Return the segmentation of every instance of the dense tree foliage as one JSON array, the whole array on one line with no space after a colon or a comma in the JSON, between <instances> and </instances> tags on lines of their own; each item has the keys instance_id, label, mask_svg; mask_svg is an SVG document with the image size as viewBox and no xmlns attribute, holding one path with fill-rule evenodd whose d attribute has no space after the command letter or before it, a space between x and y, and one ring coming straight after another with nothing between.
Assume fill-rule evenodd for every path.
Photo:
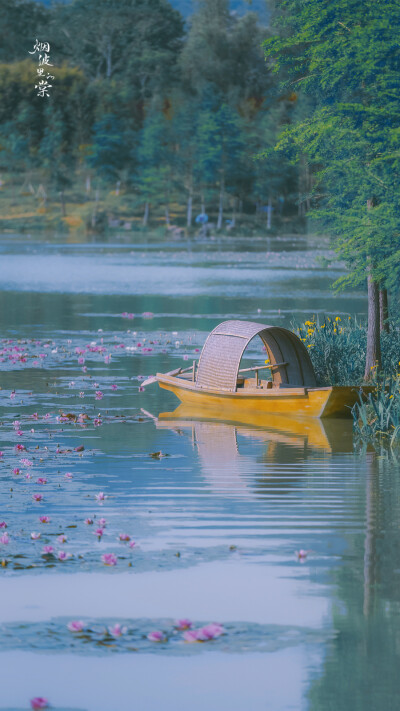
<instances>
[{"instance_id":1,"label":"dense tree foliage","mask_svg":"<svg viewBox=\"0 0 400 711\"><path fill-rule=\"evenodd\" d=\"M276 34L267 39L265 46L267 56L286 85L309 97L311 104L306 114L282 133L278 145L286 154L291 151L297 161L302 155L312 168L314 189L309 198L317 209L316 215L336 238L338 252L348 263L349 273L338 282L338 286L368 284L369 306L369 332L365 375L369 376L376 363L380 364L379 327L386 327L385 303L387 290L398 285L400 274L400 232L399 228L400 196L398 191L400 135L400 6L397 2L368 0L361 3L356 0L286 0L279 4L276 16Z\"/></svg>"},{"instance_id":2,"label":"dense tree foliage","mask_svg":"<svg viewBox=\"0 0 400 711\"><path fill-rule=\"evenodd\" d=\"M296 103L277 93L277 80L265 63L262 44L268 33L251 9L243 15L231 11L228 0L198 0L195 12L187 23L167 0L79 0L47 6L27 0L2 0L1 14L6 42L1 51L0 82L0 169L20 171L22 183L34 171L49 196L57 196L79 185L90 196L90 186L121 190L142 213L145 225L154 213L163 213L168 224L171 204L182 204L188 228L193 225L194 215L205 210L213 215L220 229L229 216L231 227L238 211L262 215L268 204L275 214L297 212L298 186L296 171L284 160L254 161L265 143L273 143L280 127L290 121ZM50 42L54 79L50 97L37 97L35 88L37 56L28 54L37 39Z\"/></svg>"}]
</instances>

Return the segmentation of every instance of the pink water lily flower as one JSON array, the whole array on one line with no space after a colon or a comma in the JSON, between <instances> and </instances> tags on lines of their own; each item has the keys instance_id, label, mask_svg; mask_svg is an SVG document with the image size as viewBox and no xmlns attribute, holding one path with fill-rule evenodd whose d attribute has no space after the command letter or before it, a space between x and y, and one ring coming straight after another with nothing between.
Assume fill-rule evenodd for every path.
<instances>
[{"instance_id":1,"label":"pink water lily flower","mask_svg":"<svg viewBox=\"0 0 400 711\"><path fill-rule=\"evenodd\" d=\"M96 427L101 425L102 424L102 420L99 418L95 418L93 421L94 426Z\"/></svg>"},{"instance_id":2,"label":"pink water lily flower","mask_svg":"<svg viewBox=\"0 0 400 711\"><path fill-rule=\"evenodd\" d=\"M67 537L63 534L62 534L57 537L57 539L58 543L63 544L67 542Z\"/></svg>"},{"instance_id":3,"label":"pink water lily flower","mask_svg":"<svg viewBox=\"0 0 400 711\"><path fill-rule=\"evenodd\" d=\"M150 641L157 642L161 642L166 641L165 634L161 631L155 630L157 631L150 632L147 636L147 637Z\"/></svg>"},{"instance_id":4,"label":"pink water lily flower","mask_svg":"<svg viewBox=\"0 0 400 711\"><path fill-rule=\"evenodd\" d=\"M43 547L42 553L45 555L51 555L54 553L54 549L53 546L49 545L47 545Z\"/></svg>"},{"instance_id":5,"label":"pink water lily flower","mask_svg":"<svg viewBox=\"0 0 400 711\"><path fill-rule=\"evenodd\" d=\"M64 477L68 479L72 479L73 478L73 474L70 472L66 472L64 475Z\"/></svg>"},{"instance_id":6,"label":"pink water lily flower","mask_svg":"<svg viewBox=\"0 0 400 711\"><path fill-rule=\"evenodd\" d=\"M19 475L21 472L20 468L17 468L17 467L13 469L13 474L15 475Z\"/></svg>"},{"instance_id":7,"label":"pink water lily flower","mask_svg":"<svg viewBox=\"0 0 400 711\"><path fill-rule=\"evenodd\" d=\"M16 452L25 451L26 449L24 445L18 444L14 446L14 448Z\"/></svg>"},{"instance_id":8,"label":"pink water lily flower","mask_svg":"<svg viewBox=\"0 0 400 711\"><path fill-rule=\"evenodd\" d=\"M212 640L220 636L225 633L224 629L221 624L215 623L211 623L203 627L193 630L188 630L184 632L183 637L185 641L190 643L197 642L203 642Z\"/></svg>"},{"instance_id":9,"label":"pink water lily flower","mask_svg":"<svg viewBox=\"0 0 400 711\"><path fill-rule=\"evenodd\" d=\"M123 627L118 623L117 622L114 626L110 627L108 627L108 631L110 635L116 638L123 636L127 631L127 627Z\"/></svg>"},{"instance_id":10,"label":"pink water lily flower","mask_svg":"<svg viewBox=\"0 0 400 711\"><path fill-rule=\"evenodd\" d=\"M117 558L114 553L110 553L102 555L101 559L102 559L104 565L109 566L116 566L117 564Z\"/></svg>"},{"instance_id":11,"label":"pink water lily flower","mask_svg":"<svg viewBox=\"0 0 400 711\"><path fill-rule=\"evenodd\" d=\"M297 551L295 551L295 552L299 561L303 563L306 559L309 552L308 550L301 549Z\"/></svg>"},{"instance_id":12,"label":"pink water lily flower","mask_svg":"<svg viewBox=\"0 0 400 711\"><path fill-rule=\"evenodd\" d=\"M9 542L9 536L7 532L0 537L0 544L2 544L7 545Z\"/></svg>"},{"instance_id":13,"label":"pink water lily flower","mask_svg":"<svg viewBox=\"0 0 400 711\"><path fill-rule=\"evenodd\" d=\"M106 528L107 522L105 518L104 518L100 518L98 521L99 525L104 528L105 526Z\"/></svg>"},{"instance_id":14,"label":"pink water lily flower","mask_svg":"<svg viewBox=\"0 0 400 711\"><path fill-rule=\"evenodd\" d=\"M214 639L225 633L224 629L221 624L215 623L211 623L197 630L197 636L200 641L206 641Z\"/></svg>"},{"instance_id":15,"label":"pink water lily flower","mask_svg":"<svg viewBox=\"0 0 400 711\"><path fill-rule=\"evenodd\" d=\"M1 521L0 524L0 529L4 528L3 529L7 528L7 523L5 521Z\"/></svg>"},{"instance_id":16,"label":"pink water lily flower","mask_svg":"<svg viewBox=\"0 0 400 711\"><path fill-rule=\"evenodd\" d=\"M84 522L85 522L85 524L89 525L93 525L94 522L93 519L89 518L86 518Z\"/></svg>"},{"instance_id":17,"label":"pink water lily flower","mask_svg":"<svg viewBox=\"0 0 400 711\"><path fill-rule=\"evenodd\" d=\"M32 479L32 475L30 473L26 473L25 478L28 480Z\"/></svg>"},{"instance_id":18,"label":"pink water lily flower","mask_svg":"<svg viewBox=\"0 0 400 711\"><path fill-rule=\"evenodd\" d=\"M113 390L117 390L118 388L119 387L115 384L111 384L111 389Z\"/></svg>"},{"instance_id":19,"label":"pink water lily flower","mask_svg":"<svg viewBox=\"0 0 400 711\"><path fill-rule=\"evenodd\" d=\"M130 541L129 544L129 548L133 549L137 545L135 541Z\"/></svg>"},{"instance_id":20,"label":"pink water lily flower","mask_svg":"<svg viewBox=\"0 0 400 711\"><path fill-rule=\"evenodd\" d=\"M29 467L33 466L33 461L30 460L26 458L22 458L20 461L22 465Z\"/></svg>"},{"instance_id":21,"label":"pink water lily flower","mask_svg":"<svg viewBox=\"0 0 400 711\"><path fill-rule=\"evenodd\" d=\"M39 517L39 521L42 523L50 523L50 517L46 515L43 515Z\"/></svg>"},{"instance_id":22,"label":"pink water lily flower","mask_svg":"<svg viewBox=\"0 0 400 711\"><path fill-rule=\"evenodd\" d=\"M120 540L122 542L128 542L130 541L130 537L129 535L125 533L121 533L120 535L119 533L118 540Z\"/></svg>"},{"instance_id":23,"label":"pink water lily flower","mask_svg":"<svg viewBox=\"0 0 400 711\"><path fill-rule=\"evenodd\" d=\"M77 620L76 620L69 622L67 625L68 630L71 632L80 632L84 629L84 625L83 621Z\"/></svg>"},{"instance_id":24,"label":"pink water lily flower","mask_svg":"<svg viewBox=\"0 0 400 711\"><path fill-rule=\"evenodd\" d=\"M32 540L38 540L41 536L41 534L36 532L31 532L30 536Z\"/></svg>"},{"instance_id":25,"label":"pink water lily flower","mask_svg":"<svg viewBox=\"0 0 400 711\"><path fill-rule=\"evenodd\" d=\"M103 392L99 390L97 391L96 391L95 395L95 399L97 400L101 400L103 397Z\"/></svg>"},{"instance_id":26,"label":"pink water lily flower","mask_svg":"<svg viewBox=\"0 0 400 711\"><path fill-rule=\"evenodd\" d=\"M39 477L37 480L37 483L43 485L47 484L47 479L43 477Z\"/></svg>"},{"instance_id":27,"label":"pink water lily flower","mask_svg":"<svg viewBox=\"0 0 400 711\"><path fill-rule=\"evenodd\" d=\"M97 501L104 501L107 497L103 492L99 492L99 494L95 495L96 502Z\"/></svg>"},{"instance_id":28,"label":"pink water lily flower","mask_svg":"<svg viewBox=\"0 0 400 711\"><path fill-rule=\"evenodd\" d=\"M193 624L191 620L184 618L176 620L174 625L176 629L181 630L179 631L188 630L192 627Z\"/></svg>"},{"instance_id":29,"label":"pink water lily flower","mask_svg":"<svg viewBox=\"0 0 400 711\"><path fill-rule=\"evenodd\" d=\"M33 500L39 502L41 502L43 500L43 496L40 494L33 494L32 497Z\"/></svg>"},{"instance_id":30,"label":"pink water lily flower","mask_svg":"<svg viewBox=\"0 0 400 711\"><path fill-rule=\"evenodd\" d=\"M94 532L94 533L99 539L103 536L104 532L104 529L102 528L97 528Z\"/></svg>"},{"instance_id":31,"label":"pink water lily flower","mask_svg":"<svg viewBox=\"0 0 400 711\"><path fill-rule=\"evenodd\" d=\"M198 631L196 630L188 630L184 632L183 637L185 641L185 642L192 643L198 642L200 641L197 636Z\"/></svg>"},{"instance_id":32,"label":"pink water lily flower","mask_svg":"<svg viewBox=\"0 0 400 711\"><path fill-rule=\"evenodd\" d=\"M58 555L57 556L60 561L65 561L73 556L71 555L73 554L63 551L59 551Z\"/></svg>"},{"instance_id":33,"label":"pink water lily flower","mask_svg":"<svg viewBox=\"0 0 400 711\"><path fill-rule=\"evenodd\" d=\"M49 707L49 703L47 699L43 697L36 697L30 700L31 708L36 711L40 709L48 709Z\"/></svg>"}]
</instances>

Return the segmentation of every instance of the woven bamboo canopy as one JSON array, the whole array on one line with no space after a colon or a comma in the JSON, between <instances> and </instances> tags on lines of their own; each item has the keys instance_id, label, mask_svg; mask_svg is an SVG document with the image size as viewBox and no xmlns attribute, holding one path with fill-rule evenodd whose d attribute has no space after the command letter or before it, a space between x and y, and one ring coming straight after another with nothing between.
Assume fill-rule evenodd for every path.
<instances>
[{"instance_id":1,"label":"woven bamboo canopy","mask_svg":"<svg viewBox=\"0 0 400 711\"><path fill-rule=\"evenodd\" d=\"M299 387L304 386L315 387L316 383L315 374L308 352L301 340L292 332L284 328L246 321L230 320L221 323L209 334L202 350L199 362L196 381L196 388L215 389L231 392L236 392L240 362L244 352L250 342L255 336L259 336L267 352L271 365L276 367L271 367L273 386Z\"/></svg>"}]
</instances>

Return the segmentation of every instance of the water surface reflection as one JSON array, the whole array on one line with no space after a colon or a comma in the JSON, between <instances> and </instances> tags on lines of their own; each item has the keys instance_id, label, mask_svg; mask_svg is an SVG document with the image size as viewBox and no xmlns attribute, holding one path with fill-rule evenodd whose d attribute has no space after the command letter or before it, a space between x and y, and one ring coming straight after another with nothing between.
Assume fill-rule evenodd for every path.
<instances>
[{"instance_id":1,"label":"water surface reflection","mask_svg":"<svg viewBox=\"0 0 400 711\"><path fill-rule=\"evenodd\" d=\"M155 388L140 392L140 376L175 369L202 346L206 334L224 317L243 318L289 325L293 314L363 312L363 295L354 293L337 301L328 290L328 281L338 276L310 263L313 244L261 240L242 253L236 245L193 246L193 250L162 245L46 245L26 237L13 244L8 236L1 244L3 264L0 298L2 335L26 352L25 362L5 358L1 363L0 419L1 429L0 521L7 521L10 540L0 548L0 559L10 561L0 569L0 710L23 709L34 695L48 696L54 708L93 711L171 710L302 711L397 709L400 703L397 664L399 656L400 468L394 458L353 452L351 423L285 420L212 421L205 413L196 416L177 406L173 396ZM170 631L179 617L189 617L198 625L216 621L226 626L226 635L209 644L162 644L149 647L146 632L164 626ZM69 619L83 620L98 629L119 620L130 628L138 651L69 639L65 625ZM42 545L52 544L65 532L72 558L64 563L42 557ZM14 448L21 441L32 464L33 481L12 472L19 460ZM101 541L83 521L90 516L107 520ZM37 528L39 512L51 516L40 542L29 539ZM42 504L31 501L38 477L47 477ZM117 554L117 566L107 569L100 561L105 551ZM116 538L126 530L138 544L131 550ZM87 373L79 363L75 348L85 348ZM59 421L60 412L76 414L76 421ZM94 342L107 350L101 353L88 350ZM101 504L94 500L100 490L108 497ZM15 435L14 421L19 420L23 436ZM121 316L126 310L136 315L130 322ZM154 418L140 410L168 413ZM107 293L98 286L104 275Z\"/></svg>"}]
</instances>

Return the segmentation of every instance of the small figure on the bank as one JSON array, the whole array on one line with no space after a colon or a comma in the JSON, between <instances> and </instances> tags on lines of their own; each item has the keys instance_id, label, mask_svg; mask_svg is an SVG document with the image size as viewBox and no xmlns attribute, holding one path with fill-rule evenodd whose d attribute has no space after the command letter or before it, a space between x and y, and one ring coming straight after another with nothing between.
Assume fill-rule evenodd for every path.
<instances>
[{"instance_id":1,"label":"small figure on the bank","mask_svg":"<svg viewBox=\"0 0 400 711\"><path fill-rule=\"evenodd\" d=\"M196 216L195 220L196 224L206 224L208 221L208 215L203 212Z\"/></svg>"}]
</instances>

